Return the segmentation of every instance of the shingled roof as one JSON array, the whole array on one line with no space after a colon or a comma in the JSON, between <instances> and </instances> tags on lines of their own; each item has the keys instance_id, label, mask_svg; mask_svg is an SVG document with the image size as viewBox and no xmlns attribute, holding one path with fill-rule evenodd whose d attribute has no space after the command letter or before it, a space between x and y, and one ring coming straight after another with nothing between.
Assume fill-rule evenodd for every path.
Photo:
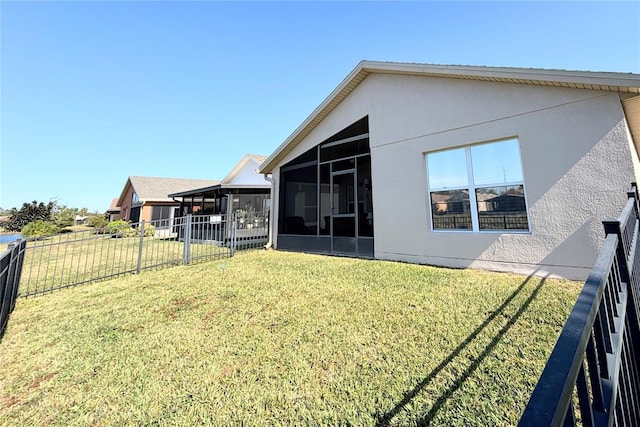
<instances>
[{"instance_id":1,"label":"shingled roof","mask_svg":"<svg viewBox=\"0 0 640 427\"><path fill-rule=\"evenodd\" d=\"M107 212L114 213L120 212L120 207L118 207L118 204L119 198L115 197L117 198L113 198Z\"/></svg>"},{"instance_id":2,"label":"shingled roof","mask_svg":"<svg viewBox=\"0 0 640 427\"><path fill-rule=\"evenodd\" d=\"M194 187L187 190L168 194L172 197L202 196L205 193L223 189L236 188L269 189L271 186L262 176L256 173L253 175L255 180L249 179L245 176L237 179L239 173L244 170L249 162L253 162L256 168L267 158L267 156L254 154L246 154L225 178L215 184L204 187ZM252 167L251 172L256 172ZM261 180L264 182L259 182Z\"/></svg>"},{"instance_id":3,"label":"shingled roof","mask_svg":"<svg viewBox=\"0 0 640 427\"><path fill-rule=\"evenodd\" d=\"M117 206L121 206L129 187L133 188L138 197L139 201L144 202L154 201L155 202L161 202L174 201L168 194L176 193L193 189L216 185L221 181L217 180L187 179L179 178L130 176L127 181L118 200Z\"/></svg>"}]
</instances>

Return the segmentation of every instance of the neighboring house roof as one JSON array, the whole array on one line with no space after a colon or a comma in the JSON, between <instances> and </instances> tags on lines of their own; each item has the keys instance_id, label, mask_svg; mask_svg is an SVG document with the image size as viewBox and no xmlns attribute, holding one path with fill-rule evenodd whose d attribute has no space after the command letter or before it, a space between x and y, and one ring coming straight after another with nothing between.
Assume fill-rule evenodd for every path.
<instances>
[{"instance_id":1,"label":"neighboring house roof","mask_svg":"<svg viewBox=\"0 0 640 427\"><path fill-rule=\"evenodd\" d=\"M431 199L432 203L446 203L452 196L451 194L431 193Z\"/></svg>"},{"instance_id":2,"label":"neighboring house roof","mask_svg":"<svg viewBox=\"0 0 640 427\"><path fill-rule=\"evenodd\" d=\"M113 198L109 207L107 211L109 213L115 213L120 212L121 208L118 205L119 198L117 197L115 198Z\"/></svg>"},{"instance_id":3,"label":"neighboring house roof","mask_svg":"<svg viewBox=\"0 0 640 427\"><path fill-rule=\"evenodd\" d=\"M524 195L524 188L518 187L514 188L512 188L507 191L501 195L515 196L518 196L523 197Z\"/></svg>"},{"instance_id":4,"label":"neighboring house roof","mask_svg":"<svg viewBox=\"0 0 640 427\"><path fill-rule=\"evenodd\" d=\"M447 203L449 203L469 201L469 195L468 190L463 190L457 192L450 197L447 201Z\"/></svg>"},{"instance_id":5,"label":"neighboring house roof","mask_svg":"<svg viewBox=\"0 0 640 427\"><path fill-rule=\"evenodd\" d=\"M263 176L256 173L256 170L268 156L250 154L246 154L224 179L214 185L210 185L205 187L192 188L184 191L169 194L170 197L182 197L204 193L221 189L242 188L256 188L269 189L270 185Z\"/></svg>"},{"instance_id":6,"label":"neighboring house roof","mask_svg":"<svg viewBox=\"0 0 640 427\"><path fill-rule=\"evenodd\" d=\"M469 201L469 195L467 190L463 190L452 194L447 194L431 193L431 197L432 203L451 203L458 202ZM490 200L496 197L495 194L485 193L476 194L476 200L481 202ZM522 195L519 196L522 197Z\"/></svg>"},{"instance_id":7,"label":"neighboring house roof","mask_svg":"<svg viewBox=\"0 0 640 427\"><path fill-rule=\"evenodd\" d=\"M117 206L121 206L129 188L132 187L140 202L170 202L174 201L170 194L190 189L215 185L220 182L216 180L189 179L175 178L151 177L135 176L130 176L128 179L118 200Z\"/></svg>"},{"instance_id":8,"label":"neighboring house roof","mask_svg":"<svg viewBox=\"0 0 640 427\"><path fill-rule=\"evenodd\" d=\"M640 94L640 75L629 73L579 71L498 67L424 64L362 61L286 140L266 159L258 169L258 173L271 173L274 167L326 117L370 74L374 73L475 80L582 89L610 91L628 94ZM640 142L640 96L630 96L626 98L621 97L629 125L635 140Z\"/></svg>"}]
</instances>

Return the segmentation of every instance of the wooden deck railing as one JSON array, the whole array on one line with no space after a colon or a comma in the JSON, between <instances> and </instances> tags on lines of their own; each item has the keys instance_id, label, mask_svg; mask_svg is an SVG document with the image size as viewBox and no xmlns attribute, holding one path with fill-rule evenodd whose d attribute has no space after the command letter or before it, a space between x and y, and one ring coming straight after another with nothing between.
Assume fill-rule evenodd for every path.
<instances>
[{"instance_id":1,"label":"wooden deck railing","mask_svg":"<svg viewBox=\"0 0 640 427\"><path fill-rule=\"evenodd\" d=\"M640 259L638 191L634 182L627 202L619 218L603 222L606 236L604 244L591 272L566 323L520 420L519 426L640 426Z\"/></svg>"}]
</instances>

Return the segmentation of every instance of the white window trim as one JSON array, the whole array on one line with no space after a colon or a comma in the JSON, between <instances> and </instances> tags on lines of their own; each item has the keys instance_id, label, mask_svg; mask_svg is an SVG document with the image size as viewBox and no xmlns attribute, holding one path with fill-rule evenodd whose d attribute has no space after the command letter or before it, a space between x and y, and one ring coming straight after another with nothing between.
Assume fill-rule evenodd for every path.
<instances>
[{"instance_id":1,"label":"white window trim","mask_svg":"<svg viewBox=\"0 0 640 427\"><path fill-rule=\"evenodd\" d=\"M471 213L472 227L471 231L475 232L479 232L479 222L477 208L476 188L474 182L473 168L471 154L471 150L469 146L464 148L465 150L466 163L468 180L468 185L470 209ZM433 229L433 223L432 226Z\"/></svg>"},{"instance_id":2,"label":"white window trim","mask_svg":"<svg viewBox=\"0 0 640 427\"><path fill-rule=\"evenodd\" d=\"M476 185L474 181L472 156L471 155L471 148L477 146L487 144L497 143L514 139L518 142L518 146L520 166L522 171L522 155L520 149L520 140L516 137L507 138L477 143L464 146L453 147L424 153L424 163L426 167L427 187L426 193L430 224L430 231L438 233L477 233L500 234L532 234L529 210L529 205L527 199L527 189L524 180L524 170L522 180L503 183L498 183L490 185ZM523 185L525 205L525 212L527 219L528 229L480 229L476 193L476 189L480 188L504 186L518 186ZM431 198L431 192L448 191L455 191L458 190L468 190L469 194L469 198L472 227L471 229L438 229L434 228L434 216ZM437 188L431 188L429 181L429 171L428 158L429 154L446 151L464 148L467 172L468 185L464 186Z\"/></svg>"}]
</instances>

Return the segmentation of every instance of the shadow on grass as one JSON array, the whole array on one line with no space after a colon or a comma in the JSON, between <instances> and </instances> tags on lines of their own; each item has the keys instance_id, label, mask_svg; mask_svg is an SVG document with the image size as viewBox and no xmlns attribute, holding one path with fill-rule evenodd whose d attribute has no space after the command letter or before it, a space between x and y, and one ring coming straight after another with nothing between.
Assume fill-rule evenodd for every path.
<instances>
[{"instance_id":1,"label":"shadow on grass","mask_svg":"<svg viewBox=\"0 0 640 427\"><path fill-rule=\"evenodd\" d=\"M389 411L378 417L376 421L376 427L382 427L389 426L392 419L402 411L404 407L408 404L456 358L494 319L502 313L505 309L523 290L533 276L528 276L508 298L495 310L462 342L421 381L412 389L405 393L404 397ZM531 294L518 310L497 333L480 354L461 374L452 385L441 393L427 414L422 418L415 420L417 426L428 426L445 403L463 384L480 365L493 350L505 334L515 323L528 308L531 303L537 296L547 278L542 278Z\"/></svg>"}]
</instances>

